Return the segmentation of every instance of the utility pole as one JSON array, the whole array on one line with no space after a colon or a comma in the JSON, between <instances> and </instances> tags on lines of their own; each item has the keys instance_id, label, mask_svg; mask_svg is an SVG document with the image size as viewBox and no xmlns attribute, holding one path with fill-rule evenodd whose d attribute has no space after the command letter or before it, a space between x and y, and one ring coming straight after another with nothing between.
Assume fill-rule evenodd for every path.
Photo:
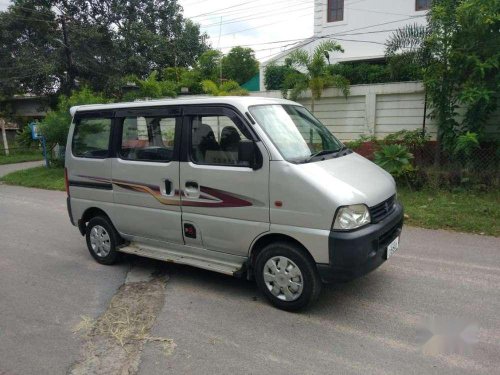
<instances>
[{"instance_id":1,"label":"utility pole","mask_svg":"<svg viewBox=\"0 0 500 375\"><path fill-rule=\"evenodd\" d=\"M6 156L9 156L9 150L5 127L6 127L6 121L2 118L0 118L0 124L4 146L4 151Z\"/></svg>"},{"instance_id":2,"label":"utility pole","mask_svg":"<svg viewBox=\"0 0 500 375\"><path fill-rule=\"evenodd\" d=\"M64 46L67 62L67 68L68 88L68 94L75 86L75 80L73 68L72 52L69 46L67 28L66 19L64 14L61 14L60 18L61 22L62 29L63 35L63 40Z\"/></svg>"},{"instance_id":3,"label":"utility pole","mask_svg":"<svg viewBox=\"0 0 500 375\"><path fill-rule=\"evenodd\" d=\"M222 83L222 52L220 49L221 55L219 62L219 85L223 84ZM217 45L217 49L219 49L220 45L221 34L222 22L222 17L221 15L220 21L219 32L219 36Z\"/></svg>"}]
</instances>

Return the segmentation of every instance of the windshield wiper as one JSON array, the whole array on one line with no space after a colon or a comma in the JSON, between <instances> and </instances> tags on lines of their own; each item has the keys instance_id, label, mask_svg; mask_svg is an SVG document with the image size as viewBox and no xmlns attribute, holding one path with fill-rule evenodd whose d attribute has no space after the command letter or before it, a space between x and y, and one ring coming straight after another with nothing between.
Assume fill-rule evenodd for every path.
<instances>
[{"instance_id":1,"label":"windshield wiper","mask_svg":"<svg viewBox=\"0 0 500 375\"><path fill-rule=\"evenodd\" d=\"M316 157L332 153L335 153L339 151L340 150L322 150L311 154L305 161L306 163L309 162Z\"/></svg>"},{"instance_id":2,"label":"windshield wiper","mask_svg":"<svg viewBox=\"0 0 500 375\"><path fill-rule=\"evenodd\" d=\"M334 153L338 153L347 149L348 148L344 145L342 145L339 149L335 150L322 150L311 154L305 161L307 163L309 162L316 157L328 154Z\"/></svg>"}]
</instances>

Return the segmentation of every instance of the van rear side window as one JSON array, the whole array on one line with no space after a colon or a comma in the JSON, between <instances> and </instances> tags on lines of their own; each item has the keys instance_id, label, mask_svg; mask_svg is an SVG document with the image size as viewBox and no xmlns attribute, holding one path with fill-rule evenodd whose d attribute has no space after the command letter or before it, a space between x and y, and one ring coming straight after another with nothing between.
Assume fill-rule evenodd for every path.
<instances>
[{"instance_id":1,"label":"van rear side window","mask_svg":"<svg viewBox=\"0 0 500 375\"><path fill-rule=\"evenodd\" d=\"M83 118L76 123L72 143L72 154L78 157L95 158L106 158L108 155L109 142L111 130L111 119L107 118Z\"/></svg>"},{"instance_id":2,"label":"van rear side window","mask_svg":"<svg viewBox=\"0 0 500 375\"><path fill-rule=\"evenodd\" d=\"M123 120L121 146L119 152L120 158L128 160L139 161L146 161L167 162L172 161L174 150L175 129L176 117L128 117Z\"/></svg>"}]
</instances>

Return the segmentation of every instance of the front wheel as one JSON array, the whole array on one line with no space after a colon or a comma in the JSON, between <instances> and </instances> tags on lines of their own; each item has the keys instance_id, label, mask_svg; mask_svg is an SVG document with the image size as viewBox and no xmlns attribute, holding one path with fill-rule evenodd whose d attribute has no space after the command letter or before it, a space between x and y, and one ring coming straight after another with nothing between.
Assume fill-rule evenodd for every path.
<instances>
[{"instance_id":1,"label":"front wheel","mask_svg":"<svg viewBox=\"0 0 500 375\"><path fill-rule=\"evenodd\" d=\"M283 310L294 311L304 308L308 306L317 299L321 289L321 281L314 262L300 247L290 243L282 242L267 245L259 254L255 263L255 278L260 290L263 292L273 305Z\"/></svg>"}]
</instances>

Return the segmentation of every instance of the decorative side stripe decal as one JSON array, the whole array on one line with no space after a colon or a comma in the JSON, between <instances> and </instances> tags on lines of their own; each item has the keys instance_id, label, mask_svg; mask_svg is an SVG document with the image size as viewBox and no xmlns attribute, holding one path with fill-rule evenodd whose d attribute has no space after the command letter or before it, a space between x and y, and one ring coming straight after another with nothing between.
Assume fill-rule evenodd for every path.
<instances>
[{"instance_id":1,"label":"decorative side stripe decal","mask_svg":"<svg viewBox=\"0 0 500 375\"><path fill-rule=\"evenodd\" d=\"M98 189L105 190L113 190L113 187L111 183L100 183L94 182L78 181L74 181L70 180L69 183L70 186L88 188Z\"/></svg>"},{"instance_id":2,"label":"decorative side stripe decal","mask_svg":"<svg viewBox=\"0 0 500 375\"><path fill-rule=\"evenodd\" d=\"M162 204L167 205L179 206L200 207L226 208L233 207L246 207L260 204L256 201L244 196L241 196L225 191L204 186L200 186L200 194L198 198L191 198L185 195L184 191L175 190L174 195L170 196L163 195L159 186L135 182L115 179L113 180L97 177L80 175L78 177L86 178L97 182L103 185L111 185L112 190L112 183L122 188L151 195ZM77 183L86 183L79 181ZM87 183L90 184L96 183Z\"/></svg>"}]
</instances>

